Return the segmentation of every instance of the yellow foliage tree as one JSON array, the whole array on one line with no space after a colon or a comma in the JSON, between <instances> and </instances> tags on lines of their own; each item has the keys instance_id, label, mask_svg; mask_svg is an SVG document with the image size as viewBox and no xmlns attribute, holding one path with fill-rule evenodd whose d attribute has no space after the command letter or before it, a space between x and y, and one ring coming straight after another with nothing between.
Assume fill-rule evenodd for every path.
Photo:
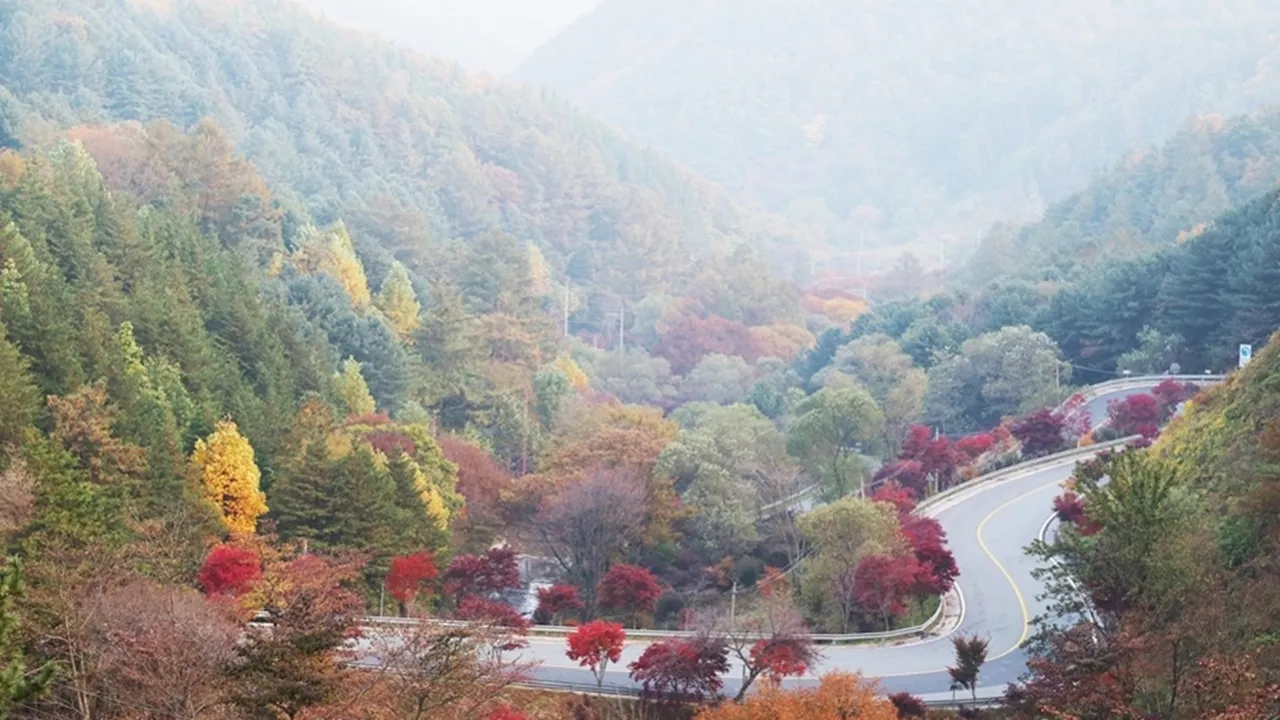
<instances>
[{"instance_id":1,"label":"yellow foliage tree","mask_svg":"<svg viewBox=\"0 0 1280 720\"><path fill-rule=\"evenodd\" d=\"M590 388L590 381L587 375L583 372L575 361L567 355L560 355L553 363L554 366L565 374L574 390L583 390Z\"/></svg>"},{"instance_id":2,"label":"yellow foliage tree","mask_svg":"<svg viewBox=\"0 0 1280 720\"><path fill-rule=\"evenodd\" d=\"M868 304L862 300L838 297L824 301L822 307L822 313L832 320L843 323L849 323L870 309Z\"/></svg>"},{"instance_id":3,"label":"yellow foliage tree","mask_svg":"<svg viewBox=\"0 0 1280 720\"><path fill-rule=\"evenodd\" d=\"M875 685L864 680L860 675L836 672L824 675L817 687L784 690L775 682L764 683L759 693L739 703L728 703L706 708L697 713L696 720L842 720L846 718L858 718L862 720L896 720L898 715L894 705L886 699L877 697Z\"/></svg>"},{"instance_id":4,"label":"yellow foliage tree","mask_svg":"<svg viewBox=\"0 0 1280 720\"><path fill-rule=\"evenodd\" d=\"M368 386L361 373L361 364L353 358L349 358L343 362L341 371L334 376L334 393L341 406L340 410L344 412L346 416L357 416L376 412L376 403L369 390Z\"/></svg>"},{"instance_id":5,"label":"yellow foliage tree","mask_svg":"<svg viewBox=\"0 0 1280 720\"><path fill-rule=\"evenodd\" d=\"M413 335L421 325L421 306L411 283L408 272L400 262L394 262L375 302L379 310L383 313L392 329L407 343L412 343Z\"/></svg>"},{"instance_id":6,"label":"yellow foliage tree","mask_svg":"<svg viewBox=\"0 0 1280 720\"><path fill-rule=\"evenodd\" d=\"M213 434L206 440L198 440L191 458L192 473L198 481L205 497L219 512L222 521L234 537L248 537L254 533L257 519L268 510L263 493L260 489L260 472L255 462L253 448L232 420L225 420L218 423Z\"/></svg>"},{"instance_id":7,"label":"yellow foliage tree","mask_svg":"<svg viewBox=\"0 0 1280 720\"><path fill-rule=\"evenodd\" d=\"M813 334L805 328L796 325L776 324L777 325L758 326L750 328L750 333L760 347L763 356L773 357L788 360L795 356L799 351L813 346L816 340Z\"/></svg>"},{"instance_id":8,"label":"yellow foliage tree","mask_svg":"<svg viewBox=\"0 0 1280 720\"><path fill-rule=\"evenodd\" d=\"M353 243L344 224L340 222L323 232L311 227L304 228L300 233L299 246L293 257L294 264L300 271L313 274L320 273L330 275L340 284L356 308L364 310L371 306L371 296L365 271L361 262L355 251Z\"/></svg>"}]
</instances>

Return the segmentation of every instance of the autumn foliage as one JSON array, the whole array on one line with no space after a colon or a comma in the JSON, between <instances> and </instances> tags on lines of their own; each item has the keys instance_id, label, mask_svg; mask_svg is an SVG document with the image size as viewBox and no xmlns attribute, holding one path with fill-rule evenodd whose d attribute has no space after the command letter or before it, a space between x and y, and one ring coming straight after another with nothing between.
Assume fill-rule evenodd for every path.
<instances>
[{"instance_id":1,"label":"autumn foliage","mask_svg":"<svg viewBox=\"0 0 1280 720\"><path fill-rule=\"evenodd\" d=\"M1027 457L1037 457L1049 454L1061 449L1064 443L1064 420L1051 409L1042 409L1033 412L1012 424L1010 430L1013 436L1021 443L1023 455Z\"/></svg>"},{"instance_id":2,"label":"autumn foliage","mask_svg":"<svg viewBox=\"0 0 1280 720\"><path fill-rule=\"evenodd\" d=\"M688 373L704 357L711 354L738 356L752 363L761 356L760 346L748 328L738 323L713 315L706 318L686 316L675 322L654 347L654 353L667 359L673 372L683 375Z\"/></svg>"},{"instance_id":3,"label":"autumn foliage","mask_svg":"<svg viewBox=\"0 0 1280 720\"><path fill-rule=\"evenodd\" d=\"M653 573L647 569L635 565L619 564L610 568L602 579L597 590L598 602L602 608L626 614L634 618L643 613L652 613L662 593L662 589Z\"/></svg>"},{"instance_id":4,"label":"autumn foliage","mask_svg":"<svg viewBox=\"0 0 1280 720\"><path fill-rule=\"evenodd\" d=\"M386 582L387 591L401 604L410 604L421 591L438 577L439 573L432 554L426 551L412 555L396 557L392 559Z\"/></svg>"},{"instance_id":5,"label":"autumn foliage","mask_svg":"<svg viewBox=\"0 0 1280 720\"><path fill-rule=\"evenodd\" d=\"M1139 434L1149 438L1158 434L1158 426L1162 419L1162 413L1160 403L1154 395L1141 393L1115 400L1108 404L1107 411L1109 424L1122 436Z\"/></svg>"},{"instance_id":6,"label":"autumn foliage","mask_svg":"<svg viewBox=\"0 0 1280 720\"><path fill-rule=\"evenodd\" d=\"M641 684L645 694L668 699L701 700L718 696L723 686L721 675L729 670L728 651L724 641L705 636L696 636L651 644L638 659L629 665L631 678Z\"/></svg>"},{"instance_id":7,"label":"autumn foliage","mask_svg":"<svg viewBox=\"0 0 1280 720\"><path fill-rule=\"evenodd\" d=\"M522 586L516 551L509 547L490 548L482 555L459 555L452 559L444 574L445 590L447 594L460 600L472 596L484 596L505 590L518 588Z\"/></svg>"},{"instance_id":8,"label":"autumn foliage","mask_svg":"<svg viewBox=\"0 0 1280 720\"><path fill-rule=\"evenodd\" d=\"M566 654L568 658L577 662L580 666L589 668L596 677L598 685L602 685L609 664L619 662L626 635L622 625L601 620L597 620L580 626L568 636Z\"/></svg>"},{"instance_id":9,"label":"autumn foliage","mask_svg":"<svg viewBox=\"0 0 1280 720\"><path fill-rule=\"evenodd\" d=\"M251 550L227 544L222 544L213 548L205 560L199 573L199 584L206 594L213 597L222 596L236 597L250 591L262 577L261 560L257 554Z\"/></svg>"},{"instance_id":10,"label":"autumn foliage","mask_svg":"<svg viewBox=\"0 0 1280 720\"><path fill-rule=\"evenodd\" d=\"M838 718L858 718L862 720L897 720L898 714L893 703L877 695L874 684L867 682L859 675L844 673L829 673L822 677L818 686L786 690L776 683L765 683L758 693L737 703L728 703L702 709L696 716L698 720L772 720L783 718L790 720L830 720Z\"/></svg>"},{"instance_id":11,"label":"autumn foliage","mask_svg":"<svg viewBox=\"0 0 1280 720\"><path fill-rule=\"evenodd\" d=\"M537 593L538 604L534 614L535 619L540 623L546 624L555 622L565 613L584 610L584 605L579 597L578 589L572 585L560 583L547 587L538 588Z\"/></svg>"},{"instance_id":12,"label":"autumn foliage","mask_svg":"<svg viewBox=\"0 0 1280 720\"><path fill-rule=\"evenodd\" d=\"M213 434L205 440L198 440L191 458L191 465L206 498L217 511L233 537L245 537L254 533L258 517L267 512L266 499L259 486L260 472L255 462L253 448L240 432L236 424L230 421L220 421Z\"/></svg>"}]
</instances>

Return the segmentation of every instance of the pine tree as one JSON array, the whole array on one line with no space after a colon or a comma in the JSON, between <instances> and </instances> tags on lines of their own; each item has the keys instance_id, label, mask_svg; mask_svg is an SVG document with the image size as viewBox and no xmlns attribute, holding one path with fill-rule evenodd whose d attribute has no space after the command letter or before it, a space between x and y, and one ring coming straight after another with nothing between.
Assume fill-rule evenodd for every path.
<instances>
[{"instance_id":1,"label":"pine tree","mask_svg":"<svg viewBox=\"0 0 1280 720\"><path fill-rule=\"evenodd\" d=\"M448 547L448 512L439 493L428 481L418 464L407 454L399 454L388 463L388 470L395 487L395 501L399 539L400 552L405 553L425 550L440 551Z\"/></svg>"},{"instance_id":2,"label":"pine tree","mask_svg":"<svg viewBox=\"0 0 1280 720\"><path fill-rule=\"evenodd\" d=\"M373 413L376 409L376 404L361 372L361 364L353 358L349 358L343 362L341 372L334 376L334 391L342 410L346 416L359 416Z\"/></svg>"},{"instance_id":3,"label":"pine tree","mask_svg":"<svg viewBox=\"0 0 1280 720\"><path fill-rule=\"evenodd\" d=\"M190 462L203 490L205 498L218 509L222 520L233 536L243 537L254 534L258 517L267 512L265 497L259 488L260 472L254 460L254 451L247 439L242 436L234 422L227 420L220 422L208 440L198 440Z\"/></svg>"},{"instance_id":4,"label":"pine tree","mask_svg":"<svg viewBox=\"0 0 1280 720\"><path fill-rule=\"evenodd\" d=\"M403 339L410 342L414 334L421 325L421 307L411 283L407 270L400 262L394 262L376 300L376 305L386 318L392 329Z\"/></svg>"},{"instance_id":5,"label":"pine tree","mask_svg":"<svg viewBox=\"0 0 1280 720\"><path fill-rule=\"evenodd\" d=\"M0 567L0 720L7 717L11 708L40 695L49 686L55 671L55 667L51 662L33 670L28 668L22 652L18 629L17 603L23 595L22 566L18 558L12 558L5 567Z\"/></svg>"},{"instance_id":6,"label":"pine tree","mask_svg":"<svg viewBox=\"0 0 1280 720\"><path fill-rule=\"evenodd\" d=\"M28 372L29 363L21 354L17 346L7 340L4 324L0 322L0 446L19 441L22 430L31 424L39 410L39 391Z\"/></svg>"},{"instance_id":7,"label":"pine tree","mask_svg":"<svg viewBox=\"0 0 1280 720\"><path fill-rule=\"evenodd\" d=\"M324 544L330 539L323 534L335 525L329 478L331 465L326 444L322 439L306 443L303 455L284 466L270 489L271 517L275 518L280 534L287 540L304 539Z\"/></svg>"}]
</instances>

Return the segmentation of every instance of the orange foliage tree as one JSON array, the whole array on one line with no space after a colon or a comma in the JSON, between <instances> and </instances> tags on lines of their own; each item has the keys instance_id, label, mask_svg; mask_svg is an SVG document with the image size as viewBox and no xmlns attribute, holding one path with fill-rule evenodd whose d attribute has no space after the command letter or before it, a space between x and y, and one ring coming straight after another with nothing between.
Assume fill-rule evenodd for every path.
<instances>
[{"instance_id":1,"label":"orange foliage tree","mask_svg":"<svg viewBox=\"0 0 1280 720\"><path fill-rule=\"evenodd\" d=\"M773 720L777 718L792 720L829 720L835 718L858 718L862 720L897 720L898 716L894 705L888 700L877 696L875 685L864 680L860 675L845 673L830 673L823 676L818 686L784 691L777 682L765 682L758 693L738 703L728 703L703 709L695 716L699 720Z\"/></svg>"}]
</instances>

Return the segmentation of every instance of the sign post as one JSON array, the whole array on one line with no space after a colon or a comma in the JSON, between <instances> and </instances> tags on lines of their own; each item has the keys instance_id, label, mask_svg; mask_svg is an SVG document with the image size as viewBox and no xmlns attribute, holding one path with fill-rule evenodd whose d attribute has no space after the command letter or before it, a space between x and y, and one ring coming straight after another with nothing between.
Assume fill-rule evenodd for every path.
<instances>
[{"instance_id":1,"label":"sign post","mask_svg":"<svg viewBox=\"0 0 1280 720\"><path fill-rule=\"evenodd\" d=\"M1241 344L1239 347L1239 367L1242 368L1250 362L1252 355L1252 346L1248 344Z\"/></svg>"}]
</instances>

